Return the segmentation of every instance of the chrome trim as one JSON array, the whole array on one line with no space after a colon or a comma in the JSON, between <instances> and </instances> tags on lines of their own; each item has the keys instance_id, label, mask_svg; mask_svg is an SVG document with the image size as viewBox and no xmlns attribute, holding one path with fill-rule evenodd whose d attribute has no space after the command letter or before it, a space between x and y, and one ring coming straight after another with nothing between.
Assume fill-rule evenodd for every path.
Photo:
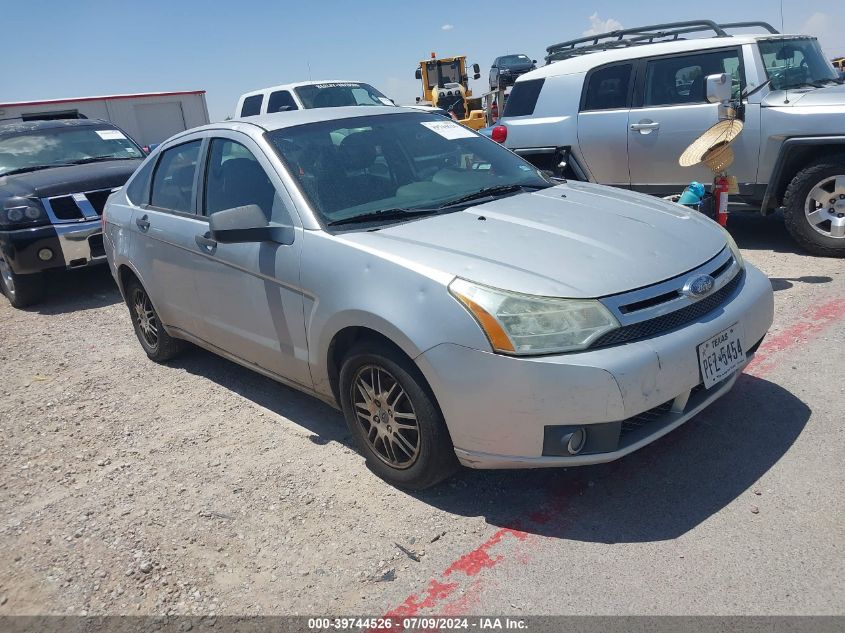
<instances>
[{"instance_id":1,"label":"chrome trim","mask_svg":"<svg viewBox=\"0 0 845 633\"><path fill-rule=\"evenodd\" d=\"M40 198L40 200L52 224L74 224L94 220L98 220L100 217L88 199L86 194L93 194L108 191L112 193L120 188L109 187L81 192L75 192ZM70 196L74 201L79 209L82 217L67 220L58 218L53 210L51 201L58 198L65 198Z\"/></svg>"},{"instance_id":2,"label":"chrome trim","mask_svg":"<svg viewBox=\"0 0 845 633\"><path fill-rule=\"evenodd\" d=\"M673 312L693 304L715 293L732 280L740 271L740 267L729 248L725 247L718 255L699 267L664 282L622 294L601 298L600 301L608 308L623 327L653 319ZM714 285L708 293L699 297L688 297L683 294L683 288L690 279L705 274L714 277ZM623 312L622 307L657 298L673 292L677 293L677 297L633 312ZM729 262L730 266L717 276L711 274Z\"/></svg>"},{"instance_id":3,"label":"chrome trim","mask_svg":"<svg viewBox=\"0 0 845 633\"><path fill-rule=\"evenodd\" d=\"M54 227L60 244L65 266L69 266L72 261L86 259L86 265L104 263L106 259L105 254L97 257L92 256L88 239L92 236L101 233L101 225L99 219L95 220L86 220L84 226L79 226L76 222L72 225L66 224ZM81 264L73 267L76 268L82 266Z\"/></svg>"}]
</instances>

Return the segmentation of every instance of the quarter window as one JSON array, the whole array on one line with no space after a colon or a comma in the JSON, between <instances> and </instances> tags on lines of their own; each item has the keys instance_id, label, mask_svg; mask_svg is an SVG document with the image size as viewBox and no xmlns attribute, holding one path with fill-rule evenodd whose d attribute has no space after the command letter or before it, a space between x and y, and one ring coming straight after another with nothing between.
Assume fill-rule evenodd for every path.
<instances>
[{"instance_id":1,"label":"quarter window","mask_svg":"<svg viewBox=\"0 0 845 633\"><path fill-rule=\"evenodd\" d=\"M211 140L206 176L204 214L209 215L222 210L255 204L262 210L269 221L290 225L290 217L272 182L263 168L251 151L238 142L221 138L216 138Z\"/></svg>"},{"instance_id":2,"label":"quarter window","mask_svg":"<svg viewBox=\"0 0 845 633\"><path fill-rule=\"evenodd\" d=\"M632 64L621 64L598 69L590 75L585 96L583 111L596 110L618 109L627 107L632 68Z\"/></svg>"},{"instance_id":3,"label":"quarter window","mask_svg":"<svg viewBox=\"0 0 845 633\"><path fill-rule=\"evenodd\" d=\"M277 91L270 94L268 102L267 112L270 113L285 111L297 110L298 108L290 92L286 91Z\"/></svg>"},{"instance_id":4,"label":"quarter window","mask_svg":"<svg viewBox=\"0 0 845 633\"><path fill-rule=\"evenodd\" d=\"M707 103L706 95L705 78L711 74L728 73L732 79L734 98L739 95L741 88L740 58L738 50L727 50L678 57L660 58L647 63L644 106L653 106Z\"/></svg>"},{"instance_id":5,"label":"quarter window","mask_svg":"<svg viewBox=\"0 0 845 633\"><path fill-rule=\"evenodd\" d=\"M525 116L533 114L541 91L544 85L545 79L535 79L529 80L517 81L506 100L503 115L505 117Z\"/></svg>"},{"instance_id":6,"label":"quarter window","mask_svg":"<svg viewBox=\"0 0 845 633\"><path fill-rule=\"evenodd\" d=\"M154 174L152 187L150 204L155 207L188 213L193 213L192 196L197 164L201 141L195 140L163 151Z\"/></svg>"},{"instance_id":7,"label":"quarter window","mask_svg":"<svg viewBox=\"0 0 845 633\"><path fill-rule=\"evenodd\" d=\"M256 94L248 97L244 100L241 111L240 116L243 117L259 115L263 98L263 94Z\"/></svg>"}]
</instances>

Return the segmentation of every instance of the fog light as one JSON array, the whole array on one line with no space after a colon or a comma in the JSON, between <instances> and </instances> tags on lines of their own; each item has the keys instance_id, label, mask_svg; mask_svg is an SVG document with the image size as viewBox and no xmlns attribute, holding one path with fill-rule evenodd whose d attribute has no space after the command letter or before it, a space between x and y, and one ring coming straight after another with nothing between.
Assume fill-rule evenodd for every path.
<instances>
[{"instance_id":1,"label":"fog light","mask_svg":"<svg viewBox=\"0 0 845 633\"><path fill-rule=\"evenodd\" d=\"M586 429L580 428L569 434L562 436L561 441L570 455L576 455L581 452L586 442Z\"/></svg>"},{"instance_id":2,"label":"fog light","mask_svg":"<svg viewBox=\"0 0 845 633\"><path fill-rule=\"evenodd\" d=\"M37 254L39 259L46 262L53 258L53 251L48 248L41 248Z\"/></svg>"}]
</instances>

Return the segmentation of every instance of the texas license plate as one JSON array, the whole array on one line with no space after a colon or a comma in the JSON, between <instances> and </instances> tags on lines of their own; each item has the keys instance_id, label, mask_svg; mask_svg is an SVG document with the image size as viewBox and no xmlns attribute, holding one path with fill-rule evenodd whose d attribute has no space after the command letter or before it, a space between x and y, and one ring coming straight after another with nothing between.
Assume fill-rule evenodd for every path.
<instances>
[{"instance_id":1,"label":"texas license plate","mask_svg":"<svg viewBox=\"0 0 845 633\"><path fill-rule=\"evenodd\" d=\"M747 358L741 342L741 331L737 322L725 330L714 336L698 346L698 354L700 366L705 388L709 389L733 373Z\"/></svg>"}]
</instances>

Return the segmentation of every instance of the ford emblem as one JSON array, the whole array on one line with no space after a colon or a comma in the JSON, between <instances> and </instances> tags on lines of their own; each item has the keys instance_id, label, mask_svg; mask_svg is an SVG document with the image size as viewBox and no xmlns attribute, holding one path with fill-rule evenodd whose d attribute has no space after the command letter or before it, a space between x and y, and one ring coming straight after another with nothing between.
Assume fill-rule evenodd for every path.
<instances>
[{"instance_id":1,"label":"ford emblem","mask_svg":"<svg viewBox=\"0 0 845 633\"><path fill-rule=\"evenodd\" d=\"M685 296L692 298L702 298L707 295L713 290L715 283L714 278L706 274L702 274L688 279L683 287L682 291Z\"/></svg>"}]
</instances>

